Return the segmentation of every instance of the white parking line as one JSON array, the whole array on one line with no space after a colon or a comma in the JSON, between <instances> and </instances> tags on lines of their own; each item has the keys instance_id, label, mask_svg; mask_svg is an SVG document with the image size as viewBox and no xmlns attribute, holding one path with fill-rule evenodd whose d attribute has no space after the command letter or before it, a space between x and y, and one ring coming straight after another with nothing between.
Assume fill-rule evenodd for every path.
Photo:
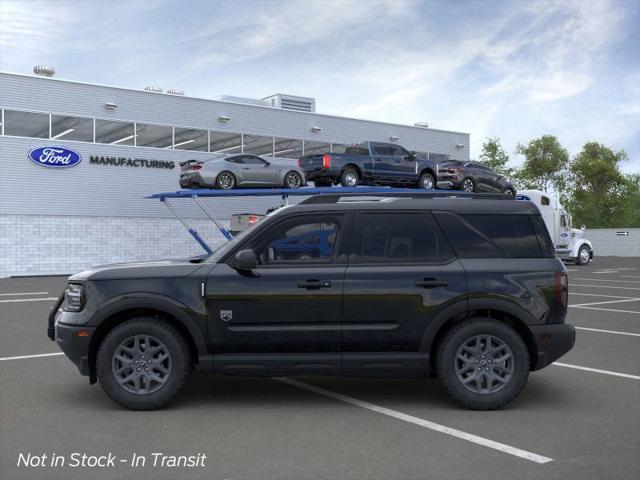
<instances>
[{"instance_id":1,"label":"white parking line","mask_svg":"<svg viewBox=\"0 0 640 480\"><path fill-rule=\"evenodd\" d=\"M45 295L49 293L50 292L22 292L18 293L0 293L0 296L17 296L36 295Z\"/></svg>"},{"instance_id":2,"label":"white parking line","mask_svg":"<svg viewBox=\"0 0 640 480\"><path fill-rule=\"evenodd\" d=\"M537 463L542 464L553 461L553 459L530 452L485 438L439 424L384 407L341 394L288 378L281 377L275 379L295 387L325 396L371 411L385 415L435 431L471 442L486 447L490 448Z\"/></svg>"},{"instance_id":3,"label":"white parking line","mask_svg":"<svg viewBox=\"0 0 640 480\"><path fill-rule=\"evenodd\" d=\"M640 337L640 333L623 332L617 331L599 329L583 327L577 327L576 325L575 329L578 330L582 330L594 332L598 332L605 333L622 335L629 336L633 336Z\"/></svg>"},{"instance_id":4,"label":"white parking line","mask_svg":"<svg viewBox=\"0 0 640 480\"><path fill-rule=\"evenodd\" d=\"M611 300L607 301L595 302L579 304L572 305L572 304L568 305L571 307L579 307L597 305L605 304L620 303L638 301L640 300L640 298L636 298L632 297L632 298L625 299Z\"/></svg>"},{"instance_id":5,"label":"white parking line","mask_svg":"<svg viewBox=\"0 0 640 480\"><path fill-rule=\"evenodd\" d=\"M0 303L13 303L24 302L45 301L53 301L59 299L56 297L45 297L41 298L37 298L21 299L16 299L0 300Z\"/></svg>"},{"instance_id":6,"label":"white parking line","mask_svg":"<svg viewBox=\"0 0 640 480\"><path fill-rule=\"evenodd\" d=\"M632 287L625 287L606 285L592 285L578 284L574 284L570 283L569 285L571 286L584 287L605 288L613 289L632 290L640 290L640 288Z\"/></svg>"},{"instance_id":7,"label":"white parking line","mask_svg":"<svg viewBox=\"0 0 640 480\"><path fill-rule=\"evenodd\" d=\"M592 273L597 274L604 274L619 273L619 271L617 270L608 270L604 271L595 271Z\"/></svg>"},{"instance_id":8,"label":"white parking line","mask_svg":"<svg viewBox=\"0 0 640 480\"><path fill-rule=\"evenodd\" d=\"M597 281L602 282L602 281L606 282L621 283L634 284L638 285L640 283L637 281L627 281L615 280L599 278ZM591 278L573 277L573 279L578 280L584 280L588 281L592 280Z\"/></svg>"},{"instance_id":9,"label":"white parking line","mask_svg":"<svg viewBox=\"0 0 640 480\"><path fill-rule=\"evenodd\" d=\"M640 376L623 373L612 371L597 369L575 365L556 362L555 361L552 365L574 369L603 374L637 380L640 380Z\"/></svg>"},{"instance_id":10,"label":"white parking line","mask_svg":"<svg viewBox=\"0 0 640 480\"><path fill-rule=\"evenodd\" d=\"M582 296L602 297L613 298L627 299L636 298L634 297L620 296L608 294L602 294L582 293L570 291L569 296L575 296L573 295Z\"/></svg>"},{"instance_id":11,"label":"white parking line","mask_svg":"<svg viewBox=\"0 0 640 480\"><path fill-rule=\"evenodd\" d=\"M8 357L0 357L0 361L18 360L44 357L59 356L65 354L62 352L58 352L54 353L39 354L29 355L18 356Z\"/></svg>"},{"instance_id":12,"label":"white parking line","mask_svg":"<svg viewBox=\"0 0 640 480\"><path fill-rule=\"evenodd\" d=\"M612 309L596 307L588 306L574 306L571 308L595 310L601 311L612 312L630 314L640 314L640 311L623 310L617 309Z\"/></svg>"},{"instance_id":13,"label":"white parking line","mask_svg":"<svg viewBox=\"0 0 640 480\"><path fill-rule=\"evenodd\" d=\"M640 276L628 275L621 275L620 278L633 278L640 279Z\"/></svg>"}]
</instances>

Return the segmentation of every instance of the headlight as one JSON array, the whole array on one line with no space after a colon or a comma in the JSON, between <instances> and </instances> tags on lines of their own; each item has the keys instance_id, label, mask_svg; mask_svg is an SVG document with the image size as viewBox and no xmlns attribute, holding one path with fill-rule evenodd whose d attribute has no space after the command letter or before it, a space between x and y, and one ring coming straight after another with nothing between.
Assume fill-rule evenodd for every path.
<instances>
[{"instance_id":1,"label":"headlight","mask_svg":"<svg viewBox=\"0 0 640 480\"><path fill-rule=\"evenodd\" d=\"M66 304L64 308L67 311L76 312L81 311L84 306L85 300L84 289L84 285L69 283L67 286L65 293Z\"/></svg>"}]
</instances>

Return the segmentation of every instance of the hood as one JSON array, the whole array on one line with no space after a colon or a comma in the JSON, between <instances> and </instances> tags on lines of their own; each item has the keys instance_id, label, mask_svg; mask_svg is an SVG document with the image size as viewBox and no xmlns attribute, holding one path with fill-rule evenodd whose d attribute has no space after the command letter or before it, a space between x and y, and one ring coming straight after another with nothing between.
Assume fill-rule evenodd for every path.
<instances>
[{"instance_id":1,"label":"hood","mask_svg":"<svg viewBox=\"0 0 640 480\"><path fill-rule=\"evenodd\" d=\"M573 228L571 229L572 233L572 237L577 238L582 238L584 234L584 231L580 229Z\"/></svg>"},{"instance_id":2,"label":"hood","mask_svg":"<svg viewBox=\"0 0 640 480\"><path fill-rule=\"evenodd\" d=\"M190 258L136 262L115 264L92 267L93 268L72 275L69 279L71 281L86 281L109 280L143 278L173 278L186 277L202 266L203 256Z\"/></svg>"}]
</instances>

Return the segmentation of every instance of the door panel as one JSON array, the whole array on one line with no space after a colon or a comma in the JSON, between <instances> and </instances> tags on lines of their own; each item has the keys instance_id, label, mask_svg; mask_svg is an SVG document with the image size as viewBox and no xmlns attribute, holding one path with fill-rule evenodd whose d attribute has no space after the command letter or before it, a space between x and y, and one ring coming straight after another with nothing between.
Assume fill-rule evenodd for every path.
<instances>
[{"instance_id":1,"label":"door panel","mask_svg":"<svg viewBox=\"0 0 640 480\"><path fill-rule=\"evenodd\" d=\"M226 264L219 264L209 275L206 287L209 337L215 353L253 353L338 352L340 343L340 312L345 266L326 266L258 267L253 275L240 273ZM303 282L309 282L306 289Z\"/></svg>"},{"instance_id":2,"label":"door panel","mask_svg":"<svg viewBox=\"0 0 640 480\"><path fill-rule=\"evenodd\" d=\"M343 351L343 372L354 372L363 368L355 354L366 352L388 353L398 355L406 353L419 353L420 344L429 324L437 314L453 303L466 300L466 275L460 262L456 259L430 213L380 213L357 213L354 226L354 240L349 247L350 263L346 271L344 287L342 347Z\"/></svg>"},{"instance_id":3,"label":"door panel","mask_svg":"<svg viewBox=\"0 0 640 480\"><path fill-rule=\"evenodd\" d=\"M319 213L292 216L275 223L241 249L252 248L261 263L252 272L238 271L225 263L216 266L209 275L206 286L210 341L216 353L270 353L277 354L319 352L338 352L340 343L340 322L343 285L346 265L335 264L341 239L344 214L330 215Z\"/></svg>"}]
</instances>

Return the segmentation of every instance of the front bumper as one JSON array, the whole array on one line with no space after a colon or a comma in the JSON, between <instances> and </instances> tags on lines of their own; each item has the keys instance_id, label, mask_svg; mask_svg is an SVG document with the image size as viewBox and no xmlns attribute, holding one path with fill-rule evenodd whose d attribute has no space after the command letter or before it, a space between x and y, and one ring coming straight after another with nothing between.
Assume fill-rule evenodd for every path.
<instances>
[{"instance_id":1,"label":"front bumper","mask_svg":"<svg viewBox=\"0 0 640 480\"><path fill-rule=\"evenodd\" d=\"M572 349L575 343L576 334L574 326L570 324L545 324L547 325L529 326L531 332L536 345L537 355L532 370L538 370L547 366L555 361Z\"/></svg>"},{"instance_id":2,"label":"front bumper","mask_svg":"<svg viewBox=\"0 0 640 480\"><path fill-rule=\"evenodd\" d=\"M58 321L55 325L55 340L59 347L65 354L78 368L81 374L87 376L90 374L89 361L89 347L91 338L95 331L95 327L91 327L63 324Z\"/></svg>"},{"instance_id":3,"label":"front bumper","mask_svg":"<svg viewBox=\"0 0 640 480\"><path fill-rule=\"evenodd\" d=\"M463 179L455 174L439 173L437 181L437 188L450 188L457 189L461 188L462 182Z\"/></svg>"}]
</instances>

